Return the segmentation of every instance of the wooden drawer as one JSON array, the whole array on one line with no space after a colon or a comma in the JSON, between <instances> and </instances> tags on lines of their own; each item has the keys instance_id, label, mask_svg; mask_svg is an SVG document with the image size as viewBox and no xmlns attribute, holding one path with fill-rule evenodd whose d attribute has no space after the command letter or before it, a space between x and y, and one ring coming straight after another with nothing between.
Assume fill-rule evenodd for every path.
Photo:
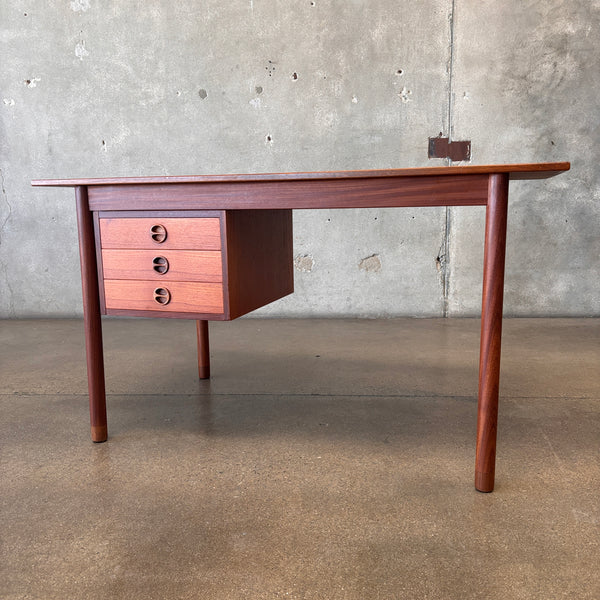
<instances>
[{"instance_id":1,"label":"wooden drawer","mask_svg":"<svg viewBox=\"0 0 600 600\"><path fill-rule=\"evenodd\" d=\"M197 282L222 282L222 255L220 251L176 250L140 250L102 249L103 274L105 279L120 280L190 281Z\"/></svg>"},{"instance_id":2,"label":"wooden drawer","mask_svg":"<svg viewBox=\"0 0 600 600\"><path fill-rule=\"evenodd\" d=\"M105 304L107 309L131 310L136 311L154 311L184 313L201 313L218 314L224 312L223 288L221 283L193 282L182 282L178 281L159 283L150 281L114 280L104 279Z\"/></svg>"},{"instance_id":3,"label":"wooden drawer","mask_svg":"<svg viewBox=\"0 0 600 600\"><path fill-rule=\"evenodd\" d=\"M99 218L100 240L101 248L126 249L159 249L221 250L220 219L211 217L207 218L175 218L158 216L147 218Z\"/></svg>"},{"instance_id":4,"label":"wooden drawer","mask_svg":"<svg viewBox=\"0 0 600 600\"><path fill-rule=\"evenodd\" d=\"M236 318L293 292L292 219L291 210L177 211L167 210L144 213L130 210L95 213L96 253L98 260L99 291L102 315L156 317L225 320ZM170 200L165 197L165 207Z\"/></svg>"}]
</instances>

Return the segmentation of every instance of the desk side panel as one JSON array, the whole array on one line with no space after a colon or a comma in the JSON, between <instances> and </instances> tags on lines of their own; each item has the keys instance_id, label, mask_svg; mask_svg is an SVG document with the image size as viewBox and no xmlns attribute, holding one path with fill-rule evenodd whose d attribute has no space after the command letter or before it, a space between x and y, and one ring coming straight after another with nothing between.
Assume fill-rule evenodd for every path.
<instances>
[{"instance_id":1,"label":"desk side panel","mask_svg":"<svg viewBox=\"0 0 600 600\"><path fill-rule=\"evenodd\" d=\"M114 185L91 186L88 191L91 210L180 210L273 209L363 208L477 205L486 205L487 199L488 174L483 174L469 175L440 175L430 176L279 181L263 181Z\"/></svg>"},{"instance_id":2,"label":"desk side panel","mask_svg":"<svg viewBox=\"0 0 600 600\"><path fill-rule=\"evenodd\" d=\"M291 210L246 210L242 211L225 211L226 246L226 263L227 275L224 279L227 286L226 294L229 304L229 318L233 319L283 297L293 292L293 253L292 214Z\"/></svg>"}]
</instances>

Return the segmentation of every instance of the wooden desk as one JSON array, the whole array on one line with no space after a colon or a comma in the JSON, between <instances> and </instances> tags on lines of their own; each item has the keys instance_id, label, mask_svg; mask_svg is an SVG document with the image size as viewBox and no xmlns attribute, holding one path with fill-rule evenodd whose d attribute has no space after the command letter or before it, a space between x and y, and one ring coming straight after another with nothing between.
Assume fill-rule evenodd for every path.
<instances>
[{"instance_id":1,"label":"wooden desk","mask_svg":"<svg viewBox=\"0 0 600 600\"><path fill-rule=\"evenodd\" d=\"M32 186L74 186L77 204L92 441L106 441L107 433L101 314L193 319L197 321L200 378L209 378L208 320L230 320L293 292L291 209L310 209L487 205L486 214L475 480L477 491L492 492L494 484L507 212L509 179L546 179L570 168L569 162L509 165L440 167L392 170L177 177L154 177L32 181Z\"/></svg>"}]
</instances>

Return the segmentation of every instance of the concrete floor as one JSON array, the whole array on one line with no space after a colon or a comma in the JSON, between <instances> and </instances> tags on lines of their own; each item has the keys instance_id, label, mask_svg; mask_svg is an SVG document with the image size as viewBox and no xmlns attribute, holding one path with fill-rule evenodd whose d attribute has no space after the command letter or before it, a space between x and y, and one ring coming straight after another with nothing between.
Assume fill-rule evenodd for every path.
<instances>
[{"instance_id":1,"label":"concrete floor","mask_svg":"<svg viewBox=\"0 0 600 600\"><path fill-rule=\"evenodd\" d=\"M194 323L187 320L109 320L104 322L110 441L95 446L89 439L82 322L76 320L0 321L1 412L0 595L3 599L340 599L600 599L600 320L505 320L496 488L493 494L476 493L473 484L479 322L475 320L244 320L211 324L212 381L196 380Z\"/></svg>"}]
</instances>

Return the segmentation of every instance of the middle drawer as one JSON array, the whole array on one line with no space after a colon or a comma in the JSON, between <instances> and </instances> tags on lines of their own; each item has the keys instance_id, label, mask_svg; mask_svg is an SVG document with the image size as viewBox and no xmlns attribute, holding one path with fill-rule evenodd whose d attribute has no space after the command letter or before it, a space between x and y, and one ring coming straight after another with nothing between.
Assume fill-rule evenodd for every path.
<instances>
[{"instance_id":1,"label":"middle drawer","mask_svg":"<svg viewBox=\"0 0 600 600\"><path fill-rule=\"evenodd\" d=\"M170 250L161 253L156 250L143 250L113 249L103 248L102 254L103 279L156 280L214 282L222 282L222 256L220 251L174 250Z\"/></svg>"}]
</instances>

